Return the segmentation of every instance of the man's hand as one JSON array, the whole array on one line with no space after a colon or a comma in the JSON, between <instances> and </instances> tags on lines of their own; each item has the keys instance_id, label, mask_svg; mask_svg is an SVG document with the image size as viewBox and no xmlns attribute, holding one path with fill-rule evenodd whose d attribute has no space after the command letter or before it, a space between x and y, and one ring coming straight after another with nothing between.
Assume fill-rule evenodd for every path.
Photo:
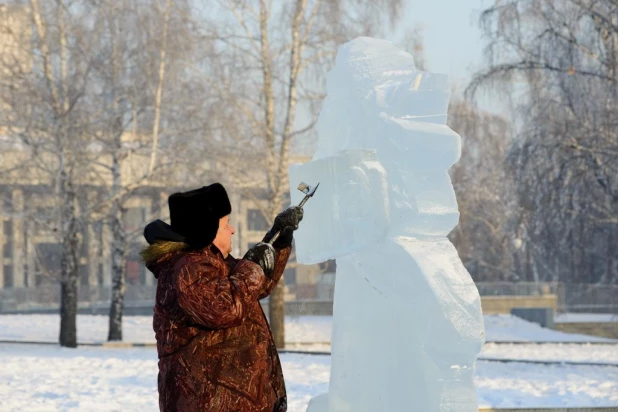
<instances>
[{"instance_id":1,"label":"man's hand","mask_svg":"<svg viewBox=\"0 0 618 412\"><path fill-rule=\"evenodd\" d=\"M277 231L282 230L288 227L293 231L297 230L300 222L303 218L304 212L302 207L296 206L291 206L277 215L276 219L275 217L273 228Z\"/></svg>"},{"instance_id":2,"label":"man's hand","mask_svg":"<svg viewBox=\"0 0 618 412\"><path fill-rule=\"evenodd\" d=\"M265 275L270 278L273 274L275 263L275 250L271 244L265 243L260 243L256 244L253 248L249 249L243 258L244 260L248 260L260 265Z\"/></svg>"},{"instance_id":3,"label":"man's hand","mask_svg":"<svg viewBox=\"0 0 618 412\"><path fill-rule=\"evenodd\" d=\"M269 242L277 232L281 232L279 236L273 244L274 247L280 249L290 247L293 240L293 232L298 229L299 224L303 217L303 208L296 206L291 206L279 214L275 219L273 226L265 236L262 242Z\"/></svg>"}]
</instances>

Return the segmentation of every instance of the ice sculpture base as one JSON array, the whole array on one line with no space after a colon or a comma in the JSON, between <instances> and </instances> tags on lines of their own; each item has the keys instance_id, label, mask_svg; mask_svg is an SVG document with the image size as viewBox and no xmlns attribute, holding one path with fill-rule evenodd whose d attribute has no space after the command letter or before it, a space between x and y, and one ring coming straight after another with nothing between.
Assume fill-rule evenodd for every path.
<instances>
[{"instance_id":1,"label":"ice sculpture base","mask_svg":"<svg viewBox=\"0 0 618 412\"><path fill-rule=\"evenodd\" d=\"M474 361L484 342L483 322L477 289L461 262L455 249L448 239L421 240L402 236L386 239L360 252L338 258L333 313L332 351L328 401L316 398L310 411L347 412L404 411L415 410L426 412L475 412L478 407L473 381ZM322 409L326 403L329 409Z\"/></svg>"},{"instance_id":2,"label":"ice sculpture base","mask_svg":"<svg viewBox=\"0 0 618 412\"><path fill-rule=\"evenodd\" d=\"M311 399L306 410L308 412L329 412L328 407L328 393L317 396Z\"/></svg>"}]
</instances>

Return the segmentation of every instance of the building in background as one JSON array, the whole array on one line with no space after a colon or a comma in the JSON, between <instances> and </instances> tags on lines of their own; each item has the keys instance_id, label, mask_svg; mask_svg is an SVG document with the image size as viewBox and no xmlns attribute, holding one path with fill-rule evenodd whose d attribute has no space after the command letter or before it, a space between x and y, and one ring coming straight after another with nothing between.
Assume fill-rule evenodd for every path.
<instances>
[{"instance_id":1,"label":"building in background","mask_svg":"<svg viewBox=\"0 0 618 412\"><path fill-rule=\"evenodd\" d=\"M51 182L41 181L36 173L26 173L19 176L0 176L0 251L0 282L2 302L1 310L21 310L56 307L59 303L60 245L57 235L57 207ZM129 255L126 263L127 305L148 304L154 297L155 279L140 261L139 252L145 245L142 234L145 223L158 218L169 222L167 198L172 192L192 189L196 187L181 187L157 180L136 190L124 201L123 222L129 241ZM79 300L81 305L98 304L104 306L110 297L112 273L111 247L112 233L105 205L98 214L93 212L80 230L81 255L79 261ZM246 250L261 240L269 227L259 207L259 202L266 203L265 190L261 188L237 188L223 181L228 189L233 210L232 221L237 230L234 240L234 256L242 256ZM293 256L285 273L286 300L332 300L334 285L334 264L297 266ZM103 180L97 185L91 181L78 186L80 208L84 209L109 196L110 183ZM0 162L8 162L12 159L19 159L25 149L18 139L0 132ZM143 162L138 156L127 158L126 162ZM127 144L135 140L127 134ZM252 196L243 196L249 189ZM307 159L298 158L291 161L303 161ZM205 180L204 185L213 183Z\"/></svg>"}]
</instances>

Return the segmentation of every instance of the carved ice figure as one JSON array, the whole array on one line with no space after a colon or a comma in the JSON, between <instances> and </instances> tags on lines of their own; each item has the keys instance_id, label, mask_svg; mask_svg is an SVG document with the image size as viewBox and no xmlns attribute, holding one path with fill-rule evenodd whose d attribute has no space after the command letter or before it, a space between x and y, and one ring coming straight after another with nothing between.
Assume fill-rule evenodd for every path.
<instances>
[{"instance_id":1,"label":"carved ice figure","mask_svg":"<svg viewBox=\"0 0 618 412\"><path fill-rule=\"evenodd\" d=\"M327 95L318 122L319 142L311 163L290 166L290 182L320 183L319 190L306 207L303 224L295 234L297 260L305 265L335 258L337 263L332 340L332 357L329 393L311 400L308 411L353 412L371 411L470 412L478 410L473 378L476 358L484 342L484 328L478 291L446 235L457 225L459 215L455 195L447 170L459 159L462 139L445 124L449 95L447 76L416 71L412 56L386 41L359 37L339 48L334 68L328 74ZM292 204L301 201L302 193L292 190Z\"/></svg>"}]
</instances>

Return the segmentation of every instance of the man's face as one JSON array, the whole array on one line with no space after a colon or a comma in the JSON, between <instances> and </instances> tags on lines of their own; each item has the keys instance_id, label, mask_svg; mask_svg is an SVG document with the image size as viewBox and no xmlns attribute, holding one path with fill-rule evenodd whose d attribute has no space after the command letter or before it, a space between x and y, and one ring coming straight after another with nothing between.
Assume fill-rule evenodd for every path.
<instances>
[{"instance_id":1,"label":"man's face","mask_svg":"<svg viewBox=\"0 0 618 412\"><path fill-rule=\"evenodd\" d=\"M231 253L232 249L232 236L235 232L234 227L230 224L229 214L219 220L219 226L218 231L213 243L223 254L225 258Z\"/></svg>"}]
</instances>

